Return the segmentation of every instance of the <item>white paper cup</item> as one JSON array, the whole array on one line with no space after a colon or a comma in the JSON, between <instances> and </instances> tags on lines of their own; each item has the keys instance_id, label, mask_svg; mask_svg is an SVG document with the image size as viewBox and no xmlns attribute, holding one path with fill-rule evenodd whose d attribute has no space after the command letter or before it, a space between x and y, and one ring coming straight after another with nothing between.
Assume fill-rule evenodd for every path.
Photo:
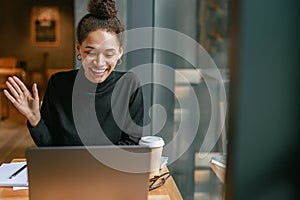
<instances>
[{"instance_id":1,"label":"white paper cup","mask_svg":"<svg viewBox=\"0 0 300 200\"><path fill-rule=\"evenodd\" d=\"M152 149L151 152L151 158L150 167L150 171L154 173L154 175L155 175L159 174L160 166L161 162L162 152L164 144L165 144L163 139L161 137L155 136L145 136L141 138L139 142L139 145L149 147Z\"/></svg>"}]
</instances>

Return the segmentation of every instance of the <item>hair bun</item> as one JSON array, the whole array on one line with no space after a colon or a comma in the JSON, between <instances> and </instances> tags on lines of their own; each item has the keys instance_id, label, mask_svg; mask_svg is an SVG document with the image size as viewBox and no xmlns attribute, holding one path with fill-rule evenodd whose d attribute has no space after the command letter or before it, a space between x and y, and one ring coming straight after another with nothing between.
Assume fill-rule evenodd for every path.
<instances>
[{"instance_id":1,"label":"hair bun","mask_svg":"<svg viewBox=\"0 0 300 200\"><path fill-rule=\"evenodd\" d=\"M110 18L114 18L117 17L117 11L116 4L114 0L90 0L88 7L88 11L93 15L100 18L106 19Z\"/></svg>"}]
</instances>

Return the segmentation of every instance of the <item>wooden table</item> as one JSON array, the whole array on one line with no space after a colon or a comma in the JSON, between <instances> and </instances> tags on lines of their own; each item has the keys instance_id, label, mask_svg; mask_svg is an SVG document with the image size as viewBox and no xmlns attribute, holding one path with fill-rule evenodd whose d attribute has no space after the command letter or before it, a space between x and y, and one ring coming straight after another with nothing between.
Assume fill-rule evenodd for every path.
<instances>
[{"instance_id":1,"label":"wooden table","mask_svg":"<svg viewBox=\"0 0 300 200\"><path fill-rule=\"evenodd\" d=\"M183 199L179 191L173 178L174 177L169 177L165 183L164 185L149 192L149 195L148 200L181 200ZM161 170L161 173L168 171L168 170L169 169L165 168Z\"/></svg>"},{"instance_id":2,"label":"wooden table","mask_svg":"<svg viewBox=\"0 0 300 200\"><path fill-rule=\"evenodd\" d=\"M183 200L183 199L172 177L168 178L164 185L159 188L153 190L149 192L148 200ZM28 189L22 190L13 191L12 187L0 187L0 199L3 200L29 200L29 196ZM13 162L16 162L25 161L25 159L14 159ZM169 170L165 168L160 172L162 173Z\"/></svg>"}]
</instances>

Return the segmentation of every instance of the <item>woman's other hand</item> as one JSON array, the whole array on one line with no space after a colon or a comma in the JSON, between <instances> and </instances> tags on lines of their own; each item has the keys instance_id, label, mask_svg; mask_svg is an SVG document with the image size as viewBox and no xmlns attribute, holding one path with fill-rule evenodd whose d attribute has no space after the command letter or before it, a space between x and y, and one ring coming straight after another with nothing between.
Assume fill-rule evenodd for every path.
<instances>
[{"instance_id":1,"label":"woman's other hand","mask_svg":"<svg viewBox=\"0 0 300 200\"><path fill-rule=\"evenodd\" d=\"M31 93L20 79L15 76L11 77L10 76L6 82L6 84L9 90L4 90L4 95L8 98L21 114L22 114L27 118L29 122L32 126L36 126L39 122L41 118L40 109L40 105L38 93L37 84L35 83L33 84L32 89L32 95Z\"/></svg>"}]
</instances>

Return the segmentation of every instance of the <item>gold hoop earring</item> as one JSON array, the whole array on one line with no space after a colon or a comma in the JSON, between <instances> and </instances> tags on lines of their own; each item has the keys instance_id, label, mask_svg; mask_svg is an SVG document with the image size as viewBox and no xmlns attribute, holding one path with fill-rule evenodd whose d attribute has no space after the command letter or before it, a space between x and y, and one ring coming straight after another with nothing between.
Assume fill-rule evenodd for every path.
<instances>
[{"instance_id":1,"label":"gold hoop earring","mask_svg":"<svg viewBox=\"0 0 300 200\"><path fill-rule=\"evenodd\" d=\"M81 61L82 59L80 54L77 54L76 57L78 61Z\"/></svg>"}]
</instances>

